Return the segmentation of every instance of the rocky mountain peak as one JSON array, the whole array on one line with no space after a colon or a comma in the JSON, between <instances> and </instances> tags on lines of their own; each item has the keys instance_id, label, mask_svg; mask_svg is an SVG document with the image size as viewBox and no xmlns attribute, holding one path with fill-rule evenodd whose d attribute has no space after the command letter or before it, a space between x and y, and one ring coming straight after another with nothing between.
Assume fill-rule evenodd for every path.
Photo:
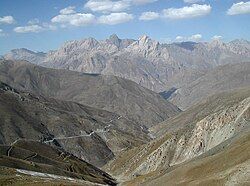
<instances>
[{"instance_id":1,"label":"rocky mountain peak","mask_svg":"<svg viewBox=\"0 0 250 186\"><path fill-rule=\"evenodd\" d=\"M58 51L62 50L64 52L68 54L72 52L72 51L76 51L77 49L90 50L94 48L99 45L99 43L96 39L89 37L91 38L84 39L79 41L75 40L74 41L66 42Z\"/></svg>"},{"instance_id":2,"label":"rocky mountain peak","mask_svg":"<svg viewBox=\"0 0 250 186\"><path fill-rule=\"evenodd\" d=\"M116 34L112 34L106 41L109 43L116 45L118 47L120 47L121 40Z\"/></svg>"},{"instance_id":3,"label":"rocky mountain peak","mask_svg":"<svg viewBox=\"0 0 250 186\"><path fill-rule=\"evenodd\" d=\"M142 35L139 39L139 43L140 43L144 44L149 42L151 39L146 35Z\"/></svg>"},{"instance_id":4,"label":"rocky mountain peak","mask_svg":"<svg viewBox=\"0 0 250 186\"><path fill-rule=\"evenodd\" d=\"M242 39L236 39L232 41L229 43L238 44L249 44L249 41Z\"/></svg>"},{"instance_id":5,"label":"rocky mountain peak","mask_svg":"<svg viewBox=\"0 0 250 186\"><path fill-rule=\"evenodd\" d=\"M99 43L95 38L89 37L91 38L88 38L84 40L84 44L91 48L92 48L99 44Z\"/></svg>"},{"instance_id":6,"label":"rocky mountain peak","mask_svg":"<svg viewBox=\"0 0 250 186\"><path fill-rule=\"evenodd\" d=\"M250 47L250 42L246 40L242 39L237 39L235 40L234 40L228 43L227 45L228 49L235 53L242 55L245 55L250 56L250 51L249 53Z\"/></svg>"},{"instance_id":7,"label":"rocky mountain peak","mask_svg":"<svg viewBox=\"0 0 250 186\"><path fill-rule=\"evenodd\" d=\"M150 51L154 50L158 50L159 45L160 45L158 41L152 40L149 36L145 35L144 35L140 37L138 41L139 49L144 51L147 50L145 51L152 50Z\"/></svg>"},{"instance_id":8,"label":"rocky mountain peak","mask_svg":"<svg viewBox=\"0 0 250 186\"><path fill-rule=\"evenodd\" d=\"M10 51L13 52L26 52L35 53L25 48L20 48L18 49L14 49Z\"/></svg>"},{"instance_id":9,"label":"rocky mountain peak","mask_svg":"<svg viewBox=\"0 0 250 186\"><path fill-rule=\"evenodd\" d=\"M209 43L209 46L212 48L217 47L221 48L226 46L225 45L222 41L223 40L217 39L213 40Z\"/></svg>"},{"instance_id":10,"label":"rocky mountain peak","mask_svg":"<svg viewBox=\"0 0 250 186\"><path fill-rule=\"evenodd\" d=\"M113 34L109 36L109 40L116 41L121 39L115 34Z\"/></svg>"},{"instance_id":11,"label":"rocky mountain peak","mask_svg":"<svg viewBox=\"0 0 250 186\"><path fill-rule=\"evenodd\" d=\"M11 53L18 54L34 54L41 55L45 55L45 53L41 52L35 52L25 48L18 48L20 49L15 49L11 50Z\"/></svg>"},{"instance_id":12,"label":"rocky mountain peak","mask_svg":"<svg viewBox=\"0 0 250 186\"><path fill-rule=\"evenodd\" d=\"M12 50L8 53L3 56L5 58L3 59L12 60L14 59L19 60L26 60L30 62L35 64L39 64L43 61L46 56L46 53L40 52L36 52L29 50L25 48L21 48L19 49L14 49Z\"/></svg>"}]
</instances>

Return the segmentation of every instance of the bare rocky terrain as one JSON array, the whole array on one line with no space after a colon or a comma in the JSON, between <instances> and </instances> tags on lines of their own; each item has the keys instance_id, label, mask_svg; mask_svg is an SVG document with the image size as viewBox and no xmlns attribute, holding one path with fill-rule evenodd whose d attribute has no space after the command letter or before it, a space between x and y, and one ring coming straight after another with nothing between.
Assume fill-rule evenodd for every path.
<instances>
[{"instance_id":1,"label":"bare rocky terrain","mask_svg":"<svg viewBox=\"0 0 250 186\"><path fill-rule=\"evenodd\" d=\"M250 94L249 89L242 89L229 93L225 92L211 97L203 101L187 110L155 127L151 128L152 135L160 137L147 144L140 147L134 148L122 154L113 161L107 165L105 170L113 175L121 181L133 185L143 185L147 183L161 185L166 185L169 177L169 186L172 183L181 183L185 186L186 181L181 181L189 169L190 171L198 169L199 165L208 164L204 168L200 168L201 171L208 170L222 172L224 171L223 176L215 178L211 177L208 185L219 181L216 185L220 185L220 180L231 175L225 171L234 172L240 167L244 167L239 174L242 178L241 182L247 181L249 170L249 154L247 150L240 155L222 156L231 152L240 153L237 149L244 145L249 149L249 144L246 140L249 138ZM217 159L230 158L224 162L228 161L228 167L219 167L224 163L218 162L217 168L210 170L209 166L216 166L211 158ZM186 178L191 180L193 175L199 182L198 174L190 172L190 176ZM228 185L234 183L233 177L229 179ZM181 167L187 167L185 170ZM229 165L232 162L231 168Z\"/></svg>"}]
</instances>

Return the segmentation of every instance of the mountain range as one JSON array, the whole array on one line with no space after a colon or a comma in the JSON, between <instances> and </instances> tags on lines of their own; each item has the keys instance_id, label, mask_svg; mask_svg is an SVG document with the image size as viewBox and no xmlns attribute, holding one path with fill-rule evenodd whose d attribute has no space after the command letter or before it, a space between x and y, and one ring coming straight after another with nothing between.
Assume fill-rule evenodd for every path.
<instances>
[{"instance_id":1,"label":"mountain range","mask_svg":"<svg viewBox=\"0 0 250 186\"><path fill-rule=\"evenodd\" d=\"M211 42L196 43L194 42L186 42L167 44L161 44L145 35L136 40L130 39L121 39L116 35L111 35L108 39L99 41L93 38L71 41L67 42L57 50L46 53L37 52L33 52L26 49L14 49L4 56L5 59L20 60L26 60L36 64L49 67L67 69L81 72L102 74L109 75L113 75L129 79L141 85L157 92L165 91L175 85L179 87L183 84L179 79L177 84L175 79L184 75L185 81L192 80L207 70L209 70L219 65L223 65L231 63L250 62L250 42L243 40L235 40L228 43L224 43L218 39Z\"/></svg>"},{"instance_id":2,"label":"mountain range","mask_svg":"<svg viewBox=\"0 0 250 186\"><path fill-rule=\"evenodd\" d=\"M32 63L47 67L59 69L68 69L74 71L107 75L113 75L131 80L142 86L157 92L162 92L174 89L185 89L188 84L205 75L215 68L222 65L246 62L250 62L250 42L245 40L236 40L226 43L219 40L214 40L210 42L202 42L198 43L192 42L184 42L168 44L162 44L157 41L152 39L145 35L136 40L132 39L121 39L116 35L111 35L108 39L99 41L93 38L71 41L67 42L57 50L46 53L30 51L26 49L15 49L4 55L4 59L17 60L26 60ZM187 106L181 103L175 102L180 108L186 108Z\"/></svg>"},{"instance_id":3,"label":"mountain range","mask_svg":"<svg viewBox=\"0 0 250 186\"><path fill-rule=\"evenodd\" d=\"M108 39L98 41L93 38L67 42L57 50L46 53L31 51L27 49L14 49L0 59L0 184L18 183L22 185L43 184L45 179L49 185L145 185L249 185L250 129L250 42L243 40L236 40L226 43L219 40L208 42L186 42L162 44L146 36L136 39L121 39L112 34Z\"/></svg>"}]
</instances>

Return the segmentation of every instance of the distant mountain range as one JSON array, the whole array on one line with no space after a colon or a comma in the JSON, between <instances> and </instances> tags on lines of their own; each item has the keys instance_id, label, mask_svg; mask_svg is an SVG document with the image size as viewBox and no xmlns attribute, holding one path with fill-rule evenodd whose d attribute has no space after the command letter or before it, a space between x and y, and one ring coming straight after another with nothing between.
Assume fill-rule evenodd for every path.
<instances>
[{"instance_id":1,"label":"distant mountain range","mask_svg":"<svg viewBox=\"0 0 250 186\"><path fill-rule=\"evenodd\" d=\"M137 40L129 39L120 39L115 35L111 35L108 39L99 41L93 38L90 38L77 41L71 41L67 42L57 50L46 53L37 52L33 52L26 49L16 49L3 56L5 59L18 60L26 60L32 63L54 68L64 69L68 69L81 72L102 74L119 76L133 81L145 87L157 92L161 92L169 89L173 87L180 88L185 84L199 77L209 70L220 65L235 63L250 62L250 42L245 40L235 40L227 43L217 40L206 42L197 43L193 42L186 42L167 44L161 44L145 35Z\"/></svg>"}]
</instances>

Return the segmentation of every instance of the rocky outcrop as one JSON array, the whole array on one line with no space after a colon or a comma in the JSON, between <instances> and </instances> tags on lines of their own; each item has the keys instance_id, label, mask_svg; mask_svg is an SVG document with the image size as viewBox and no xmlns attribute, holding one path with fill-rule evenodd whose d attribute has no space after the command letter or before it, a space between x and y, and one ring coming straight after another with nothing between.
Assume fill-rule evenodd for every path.
<instances>
[{"instance_id":1,"label":"rocky outcrop","mask_svg":"<svg viewBox=\"0 0 250 186\"><path fill-rule=\"evenodd\" d=\"M193 129L189 138L185 135L181 136L178 142L177 141L176 151L172 160L171 165L179 164L202 154L219 145L220 144L236 135L236 134L249 127L248 116L250 112L250 98L248 97L239 103L222 111L218 113L214 113L206 117L195 124L195 128Z\"/></svg>"}]
</instances>

